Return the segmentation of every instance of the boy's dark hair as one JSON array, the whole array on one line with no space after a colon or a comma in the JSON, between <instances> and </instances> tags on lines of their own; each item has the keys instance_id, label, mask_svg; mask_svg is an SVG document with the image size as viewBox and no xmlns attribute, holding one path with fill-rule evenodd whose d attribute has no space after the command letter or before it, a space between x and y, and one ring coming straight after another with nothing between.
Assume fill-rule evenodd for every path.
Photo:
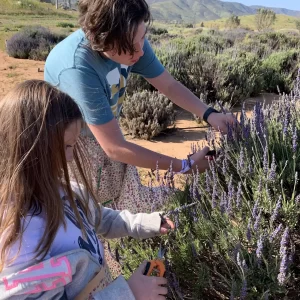
<instances>
[{"instance_id":1,"label":"boy's dark hair","mask_svg":"<svg viewBox=\"0 0 300 300\"><path fill-rule=\"evenodd\" d=\"M133 55L135 51L134 46L134 40L139 24L142 22L150 23L151 17L149 7L145 0L79 0L78 5L80 15L79 18L79 23L91 45L92 49L101 52L109 51L115 49L119 55L123 52L129 53Z\"/></svg>"}]
</instances>

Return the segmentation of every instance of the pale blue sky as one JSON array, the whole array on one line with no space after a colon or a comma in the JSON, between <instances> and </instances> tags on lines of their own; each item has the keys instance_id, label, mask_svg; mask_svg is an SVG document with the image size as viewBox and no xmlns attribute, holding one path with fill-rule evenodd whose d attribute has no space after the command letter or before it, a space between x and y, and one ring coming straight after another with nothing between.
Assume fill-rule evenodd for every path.
<instances>
[{"instance_id":1,"label":"pale blue sky","mask_svg":"<svg viewBox=\"0 0 300 300\"><path fill-rule=\"evenodd\" d=\"M293 10L299 10L300 12L300 0L224 0L222 1L229 2L238 2L249 6L252 5L258 5L270 7L274 7L285 8Z\"/></svg>"}]
</instances>

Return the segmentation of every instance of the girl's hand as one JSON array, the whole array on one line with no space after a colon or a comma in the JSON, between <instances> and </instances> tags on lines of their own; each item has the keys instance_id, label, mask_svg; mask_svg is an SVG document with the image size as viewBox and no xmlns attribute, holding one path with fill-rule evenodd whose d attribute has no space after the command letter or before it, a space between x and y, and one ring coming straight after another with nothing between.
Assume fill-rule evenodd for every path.
<instances>
[{"instance_id":1,"label":"girl's hand","mask_svg":"<svg viewBox=\"0 0 300 300\"><path fill-rule=\"evenodd\" d=\"M200 173L206 172L204 171L209 168L208 158L209 159L206 155L208 153L209 149L209 147L205 146L205 147L192 155L190 157L194 162L194 163L192 167L195 173L196 169L196 165L199 172ZM192 173L192 170L190 170L186 173Z\"/></svg>"},{"instance_id":2,"label":"girl's hand","mask_svg":"<svg viewBox=\"0 0 300 300\"><path fill-rule=\"evenodd\" d=\"M166 217L164 218L166 222L162 224L160 230L160 234L163 235L167 234L169 231L170 230L175 228L174 223L168 218Z\"/></svg>"},{"instance_id":3,"label":"girl's hand","mask_svg":"<svg viewBox=\"0 0 300 300\"><path fill-rule=\"evenodd\" d=\"M167 284L167 279L163 277L147 276L143 275L147 263L145 260L139 267L132 275L127 282L136 300L164 300L167 298L163 295L167 295L168 292L167 287L161 286Z\"/></svg>"}]
</instances>

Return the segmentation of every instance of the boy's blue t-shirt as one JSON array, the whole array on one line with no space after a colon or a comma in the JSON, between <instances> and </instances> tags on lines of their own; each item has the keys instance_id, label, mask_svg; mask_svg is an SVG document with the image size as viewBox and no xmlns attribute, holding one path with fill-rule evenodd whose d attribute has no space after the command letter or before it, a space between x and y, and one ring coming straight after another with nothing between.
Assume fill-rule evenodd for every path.
<instances>
[{"instance_id":1,"label":"boy's blue t-shirt","mask_svg":"<svg viewBox=\"0 0 300 300\"><path fill-rule=\"evenodd\" d=\"M104 124L119 116L125 94L126 83L130 72L139 74L146 78L154 78L163 73L164 68L155 55L148 41L146 39L143 47L144 54L134 66L125 66L103 57L97 52L91 49L83 31L79 29L61 42L51 51L46 61L45 68L45 80L71 96L75 100L82 110L85 120L89 124L95 125Z\"/></svg>"}]
</instances>

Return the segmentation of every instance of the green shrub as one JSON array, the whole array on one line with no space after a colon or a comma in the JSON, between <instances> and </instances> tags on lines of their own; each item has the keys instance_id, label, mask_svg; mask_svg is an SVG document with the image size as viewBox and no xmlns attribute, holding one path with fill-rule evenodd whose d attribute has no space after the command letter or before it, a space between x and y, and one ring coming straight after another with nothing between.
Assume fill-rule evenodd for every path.
<instances>
[{"instance_id":1,"label":"green shrub","mask_svg":"<svg viewBox=\"0 0 300 300\"><path fill-rule=\"evenodd\" d=\"M150 34L157 35L167 34L168 32L168 30L163 28L160 28L152 26L152 27L149 28L148 31Z\"/></svg>"},{"instance_id":2,"label":"green shrub","mask_svg":"<svg viewBox=\"0 0 300 300\"><path fill-rule=\"evenodd\" d=\"M264 8L258 8L257 11L255 18L256 26L259 32L260 31L265 30L270 28L274 23L276 19L276 14L273 10Z\"/></svg>"},{"instance_id":3,"label":"green shrub","mask_svg":"<svg viewBox=\"0 0 300 300\"><path fill-rule=\"evenodd\" d=\"M187 60L190 54L186 51L182 50L176 46L170 44L165 47L156 49L156 54L158 58L174 78L179 81L187 87L191 89L193 89L188 72L186 65Z\"/></svg>"},{"instance_id":4,"label":"green shrub","mask_svg":"<svg viewBox=\"0 0 300 300\"><path fill-rule=\"evenodd\" d=\"M222 101L231 103L234 105L238 104L247 97L256 95L260 93L263 87L262 82L263 79L261 67L261 62L256 55L251 53L239 52L232 50L218 56L218 63L214 87L217 93L217 99L221 99Z\"/></svg>"},{"instance_id":5,"label":"green shrub","mask_svg":"<svg viewBox=\"0 0 300 300\"><path fill-rule=\"evenodd\" d=\"M187 25L186 23L184 27L187 28L192 28L195 26L191 23L188 23Z\"/></svg>"},{"instance_id":6,"label":"green shrub","mask_svg":"<svg viewBox=\"0 0 300 300\"><path fill-rule=\"evenodd\" d=\"M58 22L56 26L58 27L67 28L74 28L75 27L73 23L63 22Z\"/></svg>"},{"instance_id":7,"label":"green shrub","mask_svg":"<svg viewBox=\"0 0 300 300\"><path fill-rule=\"evenodd\" d=\"M173 108L173 104L163 95L157 92L141 91L143 92L138 92L126 98L123 105L122 114L123 116L120 121L122 126L131 136L148 140L158 135L169 126L174 124L175 114Z\"/></svg>"},{"instance_id":8,"label":"green shrub","mask_svg":"<svg viewBox=\"0 0 300 300\"><path fill-rule=\"evenodd\" d=\"M300 50L288 50L290 51L274 52L262 62L262 67L264 79L264 90L271 92L277 92L279 87L280 92L288 92L292 89L293 79L297 72L299 66L300 60Z\"/></svg>"},{"instance_id":9,"label":"green shrub","mask_svg":"<svg viewBox=\"0 0 300 300\"><path fill-rule=\"evenodd\" d=\"M256 40L261 44L263 44L267 45L270 49L278 51L283 50L294 48L299 48L300 46L300 41L298 36L288 35L283 33L273 32L268 32L270 33L260 34L255 34L251 37Z\"/></svg>"},{"instance_id":10,"label":"green shrub","mask_svg":"<svg viewBox=\"0 0 300 300\"><path fill-rule=\"evenodd\" d=\"M210 35L207 34L203 35L198 35L191 39L185 42L186 49L191 53L200 52L210 52L216 55L223 52L225 49L230 48L234 45L234 41L231 38L225 37L218 35Z\"/></svg>"},{"instance_id":11,"label":"green shrub","mask_svg":"<svg viewBox=\"0 0 300 300\"><path fill-rule=\"evenodd\" d=\"M199 53L190 57L187 64L188 72L190 75L190 87L192 87L194 93L198 96L201 94L208 104L216 101L214 100L220 100L231 105L238 104L247 97L258 94L262 88L261 62L254 54L239 52L232 50L216 56L209 53Z\"/></svg>"},{"instance_id":12,"label":"green shrub","mask_svg":"<svg viewBox=\"0 0 300 300\"><path fill-rule=\"evenodd\" d=\"M240 26L240 22L241 22L239 17L236 15L231 15L226 21L226 27L230 28L233 29L231 28L236 28Z\"/></svg>"},{"instance_id":13,"label":"green shrub","mask_svg":"<svg viewBox=\"0 0 300 300\"><path fill-rule=\"evenodd\" d=\"M154 44L154 49L158 58L175 79L179 81L188 88L197 96L201 96L209 103L213 103L216 99L233 104L237 104L250 96L255 96L263 90L277 93L277 86L284 92L290 92L292 84L292 79L297 72L299 57L300 41L297 35L270 32L266 33L255 33L240 29L223 31L213 30L184 39L179 37L167 39L162 42L162 38L168 34L156 35L149 35ZM155 90L147 82L140 78L133 76L128 83L128 94L146 89L150 91Z\"/></svg>"},{"instance_id":14,"label":"green shrub","mask_svg":"<svg viewBox=\"0 0 300 300\"><path fill-rule=\"evenodd\" d=\"M10 38L7 42L6 50L10 57L25 59L45 60L52 48L59 42L65 38L65 36L59 35L52 33L47 29L41 26L36 26L32 27L25 27L19 32Z\"/></svg>"},{"instance_id":15,"label":"green shrub","mask_svg":"<svg viewBox=\"0 0 300 300\"><path fill-rule=\"evenodd\" d=\"M189 75L188 82L188 86L193 92L193 93L199 97L201 95L202 99L208 103L210 103L216 100L216 96L217 92L215 88L216 72L218 63L216 58L217 57L210 53L197 53L197 52L187 60L185 68Z\"/></svg>"}]
</instances>

